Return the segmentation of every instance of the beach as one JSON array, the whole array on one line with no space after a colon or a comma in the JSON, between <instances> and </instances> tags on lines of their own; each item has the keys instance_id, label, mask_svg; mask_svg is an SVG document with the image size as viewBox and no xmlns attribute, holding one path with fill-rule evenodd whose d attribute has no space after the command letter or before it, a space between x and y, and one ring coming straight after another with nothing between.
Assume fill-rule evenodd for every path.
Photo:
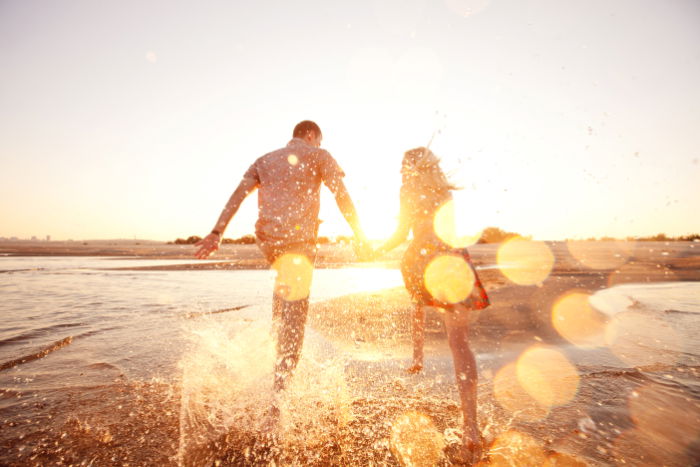
<instances>
[{"instance_id":1,"label":"beach","mask_svg":"<svg viewBox=\"0 0 700 467\"><path fill-rule=\"evenodd\" d=\"M279 438L260 436L257 423L271 397L268 390L272 358L268 338L270 275L256 246L226 246L209 262L192 261L193 246L140 242L87 242L0 242L0 277L5 302L3 315L12 317L1 334L0 409L0 465L237 465L274 463L285 465L460 465L457 449L461 423L453 370L440 312L428 313L425 368L421 374L409 375L411 303L397 272L401 250L377 263L354 263L350 246L322 245L316 264L317 299L313 290L304 354L293 386L283 401L283 426ZM700 350L697 342L700 269L699 242L546 242L551 261L548 268L535 264L539 277L524 276L515 263L503 263L500 244L474 245L469 250L493 305L474 316L470 339L479 367L479 421L489 449L482 465L694 465L700 457ZM65 313L74 311L73 296L92 297L95 309L103 306L109 293L108 323L92 324L89 309L79 318L45 317L54 304L64 303ZM28 297L52 297L33 314L24 315ZM32 328L25 320L41 313L48 324ZM114 348L128 343L135 355L122 356ZM235 273L238 283L225 290L221 286ZM356 280L356 288L339 286Z\"/></svg>"}]
</instances>

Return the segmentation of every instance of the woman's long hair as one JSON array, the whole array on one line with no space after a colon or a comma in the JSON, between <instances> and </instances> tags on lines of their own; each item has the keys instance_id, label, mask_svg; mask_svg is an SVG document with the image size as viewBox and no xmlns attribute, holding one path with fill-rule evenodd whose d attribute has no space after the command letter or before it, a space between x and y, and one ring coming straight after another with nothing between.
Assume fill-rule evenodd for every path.
<instances>
[{"instance_id":1,"label":"woman's long hair","mask_svg":"<svg viewBox=\"0 0 700 467\"><path fill-rule=\"evenodd\" d=\"M432 199L444 197L449 191L459 189L458 187L450 183L439 165L440 161L428 148L422 147L418 147L405 152L402 163L401 173L402 175L402 188L415 199L419 195L421 199Z\"/></svg>"}]
</instances>

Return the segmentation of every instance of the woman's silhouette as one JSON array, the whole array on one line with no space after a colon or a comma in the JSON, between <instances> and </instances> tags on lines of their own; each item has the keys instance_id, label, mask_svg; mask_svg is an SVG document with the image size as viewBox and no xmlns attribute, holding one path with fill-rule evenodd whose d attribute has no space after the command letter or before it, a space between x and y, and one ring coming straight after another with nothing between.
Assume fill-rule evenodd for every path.
<instances>
[{"instance_id":1,"label":"woman's silhouette","mask_svg":"<svg viewBox=\"0 0 700 467\"><path fill-rule=\"evenodd\" d=\"M402 259L401 269L404 282L415 304L412 326L413 344L413 364L407 371L416 373L422 371L425 316L425 307L437 307L443 311L449 345L452 353L464 419L464 439L465 455L475 461L481 457L481 438L477 423L476 399L477 373L475 358L469 346L468 335L471 311L486 308L489 304L489 299L472 265L466 248L455 248L454 215L451 191L457 188L450 184L440 167L438 158L427 148L421 147L407 151L404 155L401 171L402 177L399 224L391 238L375 252L376 257L384 254L404 242L411 230L414 236Z\"/></svg>"}]
</instances>

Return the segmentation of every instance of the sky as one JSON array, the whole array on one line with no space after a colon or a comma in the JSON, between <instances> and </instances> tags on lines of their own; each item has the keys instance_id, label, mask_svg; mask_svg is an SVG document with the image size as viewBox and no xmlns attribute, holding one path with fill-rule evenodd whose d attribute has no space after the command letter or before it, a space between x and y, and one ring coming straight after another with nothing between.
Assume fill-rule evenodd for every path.
<instances>
[{"instance_id":1,"label":"sky","mask_svg":"<svg viewBox=\"0 0 700 467\"><path fill-rule=\"evenodd\" d=\"M257 157L287 144L297 121L314 119L324 131L323 147L331 152L346 173L345 181L367 233L372 239L389 236L396 224L402 152L429 143L454 183L464 188L455 192L459 231L470 234L490 225L543 240L613 236L678 235L700 232L700 6L696 0L360 0L353 2L303 1L188 1L0 0L0 237L71 239L135 238L167 241L209 232L244 172ZM323 187L320 235L351 234L328 191ZM225 237L236 237L254 232L257 195L250 196L230 224Z\"/></svg>"}]
</instances>

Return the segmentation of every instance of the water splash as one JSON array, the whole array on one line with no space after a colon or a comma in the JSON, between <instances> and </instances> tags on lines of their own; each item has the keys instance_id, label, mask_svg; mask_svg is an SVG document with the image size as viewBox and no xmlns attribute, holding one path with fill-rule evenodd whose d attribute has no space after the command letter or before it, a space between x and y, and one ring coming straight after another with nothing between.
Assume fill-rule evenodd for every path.
<instances>
[{"instance_id":1,"label":"water splash","mask_svg":"<svg viewBox=\"0 0 700 467\"><path fill-rule=\"evenodd\" d=\"M278 395L272 389L275 348L271 338L269 321L237 322L204 319L188 329L189 345L180 363L182 375L180 438L177 460L179 465L209 465L218 461L230 464L281 461L312 463L314 457L328 455L328 451L337 451L338 432L346 423L349 416L349 400L344 378L342 361L327 357L332 354L323 340L312 332L308 333L303 355L289 388Z\"/></svg>"}]
</instances>

